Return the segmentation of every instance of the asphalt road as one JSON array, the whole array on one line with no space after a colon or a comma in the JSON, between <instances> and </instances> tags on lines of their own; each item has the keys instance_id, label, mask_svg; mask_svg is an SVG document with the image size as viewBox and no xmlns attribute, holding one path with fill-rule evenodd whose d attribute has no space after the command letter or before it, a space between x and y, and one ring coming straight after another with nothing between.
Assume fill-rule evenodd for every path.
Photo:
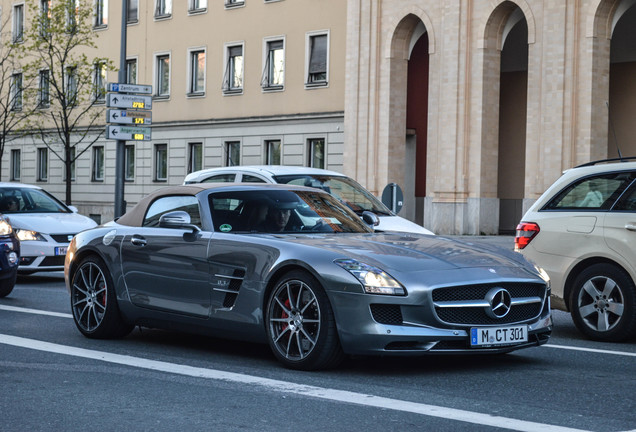
<instances>
[{"instance_id":1,"label":"asphalt road","mask_svg":"<svg viewBox=\"0 0 636 432\"><path fill-rule=\"evenodd\" d=\"M393 358L352 357L336 370L309 373L286 370L278 364L267 347L158 330L137 329L123 340L107 341L85 339L77 330L70 316L69 300L61 274L22 276L12 295L0 300L0 431L92 430L165 431L183 430L194 431L484 431L507 430L540 431L619 431L636 430L636 341L620 344L591 342L579 335L567 314L558 311L554 313L555 331L548 345L496 356Z\"/></svg>"}]
</instances>

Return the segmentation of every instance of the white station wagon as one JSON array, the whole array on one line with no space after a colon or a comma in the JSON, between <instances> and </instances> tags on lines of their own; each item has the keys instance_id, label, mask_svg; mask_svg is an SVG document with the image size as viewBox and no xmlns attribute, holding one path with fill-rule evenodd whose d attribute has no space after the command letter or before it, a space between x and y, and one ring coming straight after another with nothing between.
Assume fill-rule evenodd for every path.
<instances>
[{"instance_id":1,"label":"white station wagon","mask_svg":"<svg viewBox=\"0 0 636 432\"><path fill-rule=\"evenodd\" d=\"M265 165L263 166L239 166L212 168L193 172L185 177L184 184L218 182L274 183L307 186L325 190L345 204L360 216L366 211L374 213L379 218L379 224L374 227L376 231L389 231L406 232L431 235L433 232L397 215L390 210L378 199L354 180L342 173L316 168L293 166Z\"/></svg>"}]
</instances>

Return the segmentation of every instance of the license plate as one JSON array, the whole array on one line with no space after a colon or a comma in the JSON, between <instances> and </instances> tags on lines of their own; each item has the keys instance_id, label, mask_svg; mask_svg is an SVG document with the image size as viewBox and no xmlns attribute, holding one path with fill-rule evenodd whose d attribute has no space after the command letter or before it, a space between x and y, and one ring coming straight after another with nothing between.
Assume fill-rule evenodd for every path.
<instances>
[{"instance_id":1,"label":"license plate","mask_svg":"<svg viewBox=\"0 0 636 432\"><path fill-rule=\"evenodd\" d=\"M56 256L65 255L66 255L68 247L55 247L55 251L54 252Z\"/></svg>"},{"instance_id":2,"label":"license plate","mask_svg":"<svg viewBox=\"0 0 636 432\"><path fill-rule=\"evenodd\" d=\"M527 326L523 326L499 327L483 327L471 328L471 347L485 347L507 345L528 342L528 335Z\"/></svg>"}]
</instances>

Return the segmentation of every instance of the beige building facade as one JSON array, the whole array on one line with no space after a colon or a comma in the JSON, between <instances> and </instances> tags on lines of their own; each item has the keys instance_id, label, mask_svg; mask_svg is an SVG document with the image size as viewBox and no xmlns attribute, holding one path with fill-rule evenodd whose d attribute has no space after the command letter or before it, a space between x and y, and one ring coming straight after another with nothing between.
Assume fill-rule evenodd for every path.
<instances>
[{"instance_id":1,"label":"beige building facade","mask_svg":"<svg viewBox=\"0 0 636 432\"><path fill-rule=\"evenodd\" d=\"M512 232L524 211L565 169L588 161L609 157L636 155L636 123L632 119L636 111L636 0L178 0L131 0L127 31L127 81L153 85L152 140L127 142L125 197L129 207L150 191L168 184L180 184L186 174L196 169L238 164L275 164L317 166L346 173L379 196L388 183L397 183L405 193L402 215L440 234L491 234ZM74 166L73 203L83 213L105 222L114 214L115 141L102 138ZM8 143L3 156L1 180L38 184L63 199L64 195L64 166L49 150L46 162L47 177L42 178L42 144L27 138ZM119 63L121 2L82 0L95 9L94 26L100 53ZM25 24L35 12L23 0L2 0L2 18L13 26L21 5ZM117 72L108 72L107 81L117 82Z\"/></svg>"},{"instance_id":2,"label":"beige building facade","mask_svg":"<svg viewBox=\"0 0 636 432\"><path fill-rule=\"evenodd\" d=\"M402 186L405 197L404 215L437 233L470 234L512 232L524 211L565 169L594 160L621 155L635 157L636 69L636 8L634 0L461 0L449 1L409 0L349 0L347 14L347 87L345 99L345 171L377 194L392 181Z\"/></svg>"},{"instance_id":3,"label":"beige building facade","mask_svg":"<svg viewBox=\"0 0 636 432\"><path fill-rule=\"evenodd\" d=\"M128 209L143 196L159 187L182 183L186 174L197 169L239 164L276 164L313 166L342 171L344 147L345 38L346 3L341 0L315 0L129 0L126 53L128 83L153 85L151 141L127 141L125 197ZM113 219L116 154L116 141L103 137L75 162L72 202L81 212L103 222ZM3 155L2 180L36 184L64 200L64 165L49 148L46 161L41 161L44 145L28 137L8 144ZM87 55L107 56L119 67L122 3L114 0L80 0L94 9L93 29L97 37L98 50ZM23 0L3 0L2 16L11 22L22 16L25 27L39 10ZM106 82L118 82L115 70L107 73ZM43 162L48 172L42 178ZM104 127L107 108L104 102Z\"/></svg>"}]
</instances>

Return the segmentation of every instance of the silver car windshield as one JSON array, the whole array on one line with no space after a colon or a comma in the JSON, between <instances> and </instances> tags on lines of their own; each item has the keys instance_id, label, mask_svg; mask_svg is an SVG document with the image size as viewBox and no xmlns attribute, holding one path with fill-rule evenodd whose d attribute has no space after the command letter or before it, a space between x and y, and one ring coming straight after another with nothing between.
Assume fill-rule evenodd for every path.
<instances>
[{"instance_id":1,"label":"silver car windshield","mask_svg":"<svg viewBox=\"0 0 636 432\"><path fill-rule=\"evenodd\" d=\"M213 193L208 195L214 230L227 233L292 233L296 234L320 232L335 233L363 233L374 232L357 215L330 195L317 191L261 190L245 190Z\"/></svg>"},{"instance_id":2,"label":"silver car windshield","mask_svg":"<svg viewBox=\"0 0 636 432\"><path fill-rule=\"evenodd\" d=\"M360 215L365 211L370 211L377 214L384 215L392 215L391 211L380 201L368 191L352 179L345 177L322 175L285 175L273 176L277 183L312 187L324 190L334 196L357 214Z\"/></svg>"},{"instance_id":3,"label":"silver car windshield","mask_svg":"<svg viewBox=\"0 0 636 432\"><path fill-rule=\"evenodd\" d=\"M7 214L30 213L71 213L71 210L51 195L45 191L40 189L9 187L0 188L0 213Z\"/></svg>"}]
</instances>

